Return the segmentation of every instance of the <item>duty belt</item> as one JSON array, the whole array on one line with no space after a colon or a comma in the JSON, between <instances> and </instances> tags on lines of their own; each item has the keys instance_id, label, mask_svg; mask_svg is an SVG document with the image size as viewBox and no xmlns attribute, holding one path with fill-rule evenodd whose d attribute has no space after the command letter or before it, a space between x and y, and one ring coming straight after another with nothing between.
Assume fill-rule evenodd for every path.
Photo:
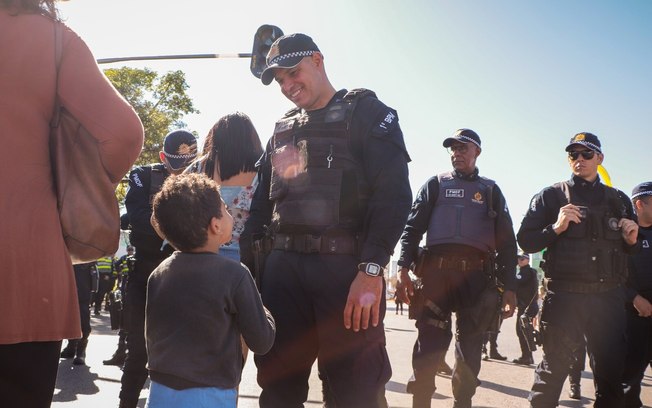
<instances>
[{"instance_id":1,"label":"duty belt","mask_svg":"<svg viewBox=\"0 0 652 408\"><path fill-rule=\"evenodd\" d=\"M428 261L429 266L438 270L456 270L465 272L468 271L472 271L483 270L485 262L483 259L452 256L446 256L435 254L433 254Z\"/></svg>"},{"instance_id":2,"label":"duty belt","mask_svg":"<svg viewBox=\"0 0 652 408\"><path fill-rule=\"evenodd\" d=\"M292 251L302 253L344 254L358 254L360 245L358 238L353 236L334 236L332 237L307 234L287 234L277 233L274 237L273 248L286 251Z\"/></svg>"},{"instance_id":3,"label":"duty belt","mask_svg":"<svg viewBox=\"0 0 652 408\"><path fill-rule=\"evenodd\" d=\"M586 294L606 292L622 285L617 282L579 282L563 281L547 279L545 282L547 289L553 292L557 291Z\"/></svg>"}]
</instances>

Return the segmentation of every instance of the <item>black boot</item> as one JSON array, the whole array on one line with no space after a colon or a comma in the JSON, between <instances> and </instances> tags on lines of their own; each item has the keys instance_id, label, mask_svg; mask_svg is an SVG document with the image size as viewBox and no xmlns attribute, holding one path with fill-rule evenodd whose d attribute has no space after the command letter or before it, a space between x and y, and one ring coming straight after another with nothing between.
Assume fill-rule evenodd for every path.
<instances>
[{"instance_id":1,"label":"black boot","mask_svg":"<svg viewBox=\"0 0 652 408\"><path fill-rule=\"evenodd\" d=\"M74 366L75 365L85 365L86 349L88 342L88 338L83 338L78 341L76 349L75 357L73 361Z\"/></svg>"},{"instance_id":2,"label":"black boot","mask_svg":"<svg viewBox=\"0 0 652 408\"><path fill-rule=\"evenodd\" d=\"M581 400L581 391L580 384L571 384L570 387L569 394L569 398L577 400Z\"/></svg>"},{"instance_id":3,"label":"black boot","mask_svg":"<svg viewBox=\"0 0 652 408\"><path fill-rule=\"evenodd\" d=\"M126 358L127 353L126 350L126 345L123 343L119 343L117 349L114 353L111 358L107 360L103 360L103 365L113 365L117 366L122 367Z\"/></svg>"},{"instance_id":4,"label":"black boot","mask_svg":"<svg viewBox=\"0 0 652 408\"><path fill-rule=\"evenodd\" d=\"M67 359L75 357L75 353L77 345L77 344L79 340L75 339L76 340L67 340L67 344L65 348L61 351L60 357L63 358Z\"/></svg>"},{"instance_id":5,"label":"black boot","mask_svg":"<svg viewBox=\"0 0 652 408\"><path fill-rule=\"evenodd\" d=\"M498 352L497 348L492 348L490 349L489 358L495 360L503 361L507 360L507 357L503 356Z\"/></svg>"}]
</instances>

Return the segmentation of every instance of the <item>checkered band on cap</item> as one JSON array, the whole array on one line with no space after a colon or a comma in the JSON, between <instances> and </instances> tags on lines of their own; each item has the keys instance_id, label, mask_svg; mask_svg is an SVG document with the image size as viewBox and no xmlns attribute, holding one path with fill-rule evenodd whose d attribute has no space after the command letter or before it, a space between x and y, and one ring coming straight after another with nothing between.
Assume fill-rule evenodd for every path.
<instances>
[{"instance_id":1,"label":"checkered band on cap","mask_svg":"<svg viewBox=\"0 0 652 408\"><path fill-rule=\"evenodd\" d=\"M167 158L178 159L192 159L196 157L196 153L182 154L170 154L166 152L165 151L165 155Z\"/></svg>"},{"instance_id":2,"label":"checkered band on cap","mask_svg":"<svg viewBox=\"0 0 652 408\"><path fill-rule=\"evenodd\" d=\"M460 139L458 140L467 143L465 142L470 142L474 144L479 147L481 147L476 140L470 137L460 134L454 136L455 139Z\"/></svg>"},{"instance_id":3,"label":"checkered band on cap","mask_svg":"<svg viewBox=\"0 0 652 408\"><path fill-rule=\"evenodd\" d=\"M586 146L595 151L599 153L601 153L601 148L595 144L590 142L584 141L575 141L577 142L572 142L572 144L577 144Z\"/></svg>"},{"instance_id":4,"label":"checkered band on cap","mask_svg":"<svg viewBox=\"0 0 652 408\"><path fill-rule=\"evenodd\" d=\"M282 61L289 58L300 57L305 57L310 56L316 52L316 51L312 50L308 50L310 51L301 51L293 52L286 54L279 55L273 58L271 59L273 60L268 61L267 65L271 65L278 64Z\"/></svg>"},{"instance_id":5,"label":"checkered band on cap","mask_svg":"<svg viewBox=\"0 0 652 408\"><path fill-rule=\"evenodd\" d=\"M632 195L632 199L636 198L640 196L652 196L652 191L642 191Z\"/></svg>"}]
</instances>

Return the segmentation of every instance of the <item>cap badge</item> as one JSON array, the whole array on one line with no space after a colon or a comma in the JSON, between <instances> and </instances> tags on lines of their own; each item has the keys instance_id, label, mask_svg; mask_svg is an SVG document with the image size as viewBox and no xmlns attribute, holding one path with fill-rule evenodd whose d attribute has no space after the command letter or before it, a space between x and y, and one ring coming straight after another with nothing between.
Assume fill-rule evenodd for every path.
<instances>
[{"instance_id":1,"label":"cap badge","mask_svg":"<svg viewBox=\"0 0 652 408\"><path fill-rule=\"evenodd\" d=\"M581 141L585 140L585 135L583 134L579 134L575 137L575 141Z\"/></svg>"},{"instance_id":2,"label":"cap badge","mask_svg":"<svg viewBox=\"0 0 652 408\"><path fill-rule=\"evenodd\" d=\"M183 144L180 144L177 150L177 154L184 155L192 154L193 152L193 148L189 145L185 143L181 143Z\"/></svg>"}]
</instances>

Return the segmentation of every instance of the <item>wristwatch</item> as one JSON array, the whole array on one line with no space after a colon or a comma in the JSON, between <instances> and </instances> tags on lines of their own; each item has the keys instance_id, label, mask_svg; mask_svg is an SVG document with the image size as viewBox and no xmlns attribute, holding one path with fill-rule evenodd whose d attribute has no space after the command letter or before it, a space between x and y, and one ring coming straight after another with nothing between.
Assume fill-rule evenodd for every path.
<instances>
[{"instance_id":1,"label":"wristwatch","mask_svg":"<svg viewBox=\"0 0 652 408\"><path fill-rule=\"evenodd\" d=\"M360 263L358 266L358 270L363 272L370 276L374 277L381 276L383 273L384 268L379 265L379 264L371 262L367 262L365 263Z\"/></svg>"}]
</instances>

